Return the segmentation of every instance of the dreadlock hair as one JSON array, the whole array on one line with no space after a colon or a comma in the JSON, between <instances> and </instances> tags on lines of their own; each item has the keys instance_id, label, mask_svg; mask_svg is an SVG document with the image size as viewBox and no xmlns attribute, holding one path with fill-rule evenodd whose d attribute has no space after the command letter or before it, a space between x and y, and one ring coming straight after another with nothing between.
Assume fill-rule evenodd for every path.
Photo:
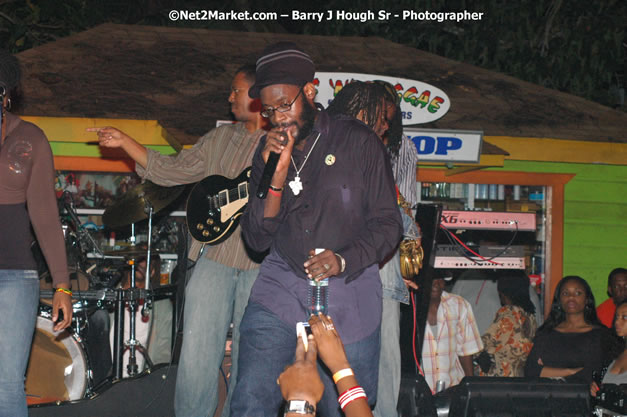
<instances>
[{"instance_id":1,"label":"dreadlock hair","mask_svg":"<svg viewBox=\"0 0 627 417\"><path fill-rule=\"evenodd\" d=\"M387 142L387 148L388 152L392 158L396 158L398 156L400 148L403 134L402 121L402 112L400 108L400 98L396 90L392 84L381 80L377 80L373 82L384 87L386 94L384 99L386 103L391 104L396 107L393 119L390 121L388 130L384 135Z\"/></svg>"},{"instance_id":2,"label":"dreadlock hair","mask_svg":"<svg viewBox=\"0 0 627 417\"><path fill-rule=\"evenodd\" d=\"M584 311L584 321L588 324L595 326L603 326L599 320L596 313L595 302L594 296L588 283L582 278L578 276L566 276L560 280L555 290L550 312L548 318L537 331L552 330L567 319L560 298L563 286L570 281L578 282L584 289L586 297Z\"/></svg>"},{"instance_id":3,"label":"dreadlock hair","mask_svg":"<svg viewBox=\"0 0 627 417\"><path fill-rule=\"evenodd\" d=\"M400 148L400 142L402 135L402 120L400 110L398 107L398 95L390 92L382 82L371 82L353 81L342 88L329 105L327 109L328 113L332 115L342 114L355 117L362 111L361 120L370 127L374 128L379 117L385 110L385 105L390 104L396 106L394 118L391 122L388 130L385 135L388 140L387 150L393 156L397 156ZM385 83L392 88L391 84Z\"/></svg>"},{"instance_id":4,"label":"dreadlock hair","mask_svg":"<svg viewBox=\"0 0 627 417\"><path fill-rule=\"evenodd\" d=\"M382 90L378 91L379 96L376 95L377 91L373 89L371 84L360 81L353 81L343 87L330 104L327 109L328 113L333 115L342 114L356 118L359 113L363 110L362 117L363 122L371 128L375 126L379 112L381 111L381 102L385 99Z\"/></svg>"}]
</instances>

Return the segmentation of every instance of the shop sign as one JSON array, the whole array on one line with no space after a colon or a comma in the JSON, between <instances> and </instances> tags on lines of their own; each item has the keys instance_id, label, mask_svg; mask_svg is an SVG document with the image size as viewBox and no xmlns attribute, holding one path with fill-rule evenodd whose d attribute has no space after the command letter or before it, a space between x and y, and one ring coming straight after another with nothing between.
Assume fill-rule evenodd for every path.
<instances>
[{"instance_id":1,"label":"shop sign","mask_svg":"<svg viewBox=\"0 0 627 417\"><path fill-rule=\"evenodd\" d=\"M328 105L344 86L352 81L368 81L381 80L392 84L400 96L403 125L411 125L428 123L437 120L446 114L450 107L450 101L447 95L438 88L420 81L379 75L354 73L330 72L317 72L313 82L317 89L315 101L326 108Z\"/></svg>"},{"instance_id":2,"label":"shop sign","mask_svg":"<svg viewBox=\"0 0 627 417\"><path fill-rule=\"evenodd\" d=\"M421 162L427 161L434 162L453 162L478 163L481 155L481 147L483 139L483 131L450 130L409 128L405 128L404 132L412 141L416 147Z\"/></svg>"}]
</instances>

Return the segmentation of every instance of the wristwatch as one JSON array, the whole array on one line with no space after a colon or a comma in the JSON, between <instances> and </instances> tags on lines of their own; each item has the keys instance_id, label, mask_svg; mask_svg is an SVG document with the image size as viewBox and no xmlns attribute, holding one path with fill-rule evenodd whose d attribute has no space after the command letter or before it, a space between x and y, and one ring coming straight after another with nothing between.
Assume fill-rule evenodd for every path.
<instances>
[{"instance_id":1,"label":"wristwatch","mask_svg":"<svg viewBox=\"0 0 627 417\"><path fill-rule=\"evenodd\" d=\"M284 414L286 416L291 413L297 414L308 415L315 415L315 406L311 405L308 401L304 400L289 400L286 404Z\"/></svg>"}]
</instances>

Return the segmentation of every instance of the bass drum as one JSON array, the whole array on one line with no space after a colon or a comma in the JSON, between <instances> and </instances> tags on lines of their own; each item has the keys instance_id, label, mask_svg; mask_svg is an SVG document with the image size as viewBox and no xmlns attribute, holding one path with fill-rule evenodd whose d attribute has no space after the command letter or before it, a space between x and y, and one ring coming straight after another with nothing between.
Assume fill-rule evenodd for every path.
<instances>
[{"instance_id":1,"label":"bass drum","mask_svg":"<svg viewBox=\"0 0 627 417\"><path fill-rule=\"evenodd\" d=\"M87 389L88 373L86 357L83 348L77 338L66 329L60 332L54 332L48 309L43 309L38 316L26 375L25 388L28 404L35 404L59 401L76 400L83 398Z\"/></svg>"}]
</instances>

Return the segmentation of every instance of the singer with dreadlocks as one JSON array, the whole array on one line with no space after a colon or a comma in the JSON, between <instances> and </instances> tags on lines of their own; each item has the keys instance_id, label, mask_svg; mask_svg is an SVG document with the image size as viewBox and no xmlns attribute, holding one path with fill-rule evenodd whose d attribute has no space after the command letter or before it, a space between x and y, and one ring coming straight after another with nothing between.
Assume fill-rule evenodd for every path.
<instances>
[{"instance_id":1,"label":"singer with dreadlocks","mask_svg":"<svg viewBox=\"0 0 627 417\"><path fill-rule=\"evenodd\" d=\"M0 94L1 98L0 175L0 335L0 417L27 417L27 409L24 388L24 379L36 320L39 297L39 282L36 263L31 250L31 245L36 237L47 261L56 291L53 297L52 321L56 323L53 330L58 331L70 326L72 314L71 295L64 242L54 190L54 172L51 148L43 132L34 125L23 121L9 112L20 80L20 70L18 60L8 52L0 51ZM31 225L35 235L31 231Z\"/></svg>"},{"instance_id":2,"label":"singer with dreadlocks","mask_svg":"<svg viewBox=\"0 0 627 417\"><path fill-rule=\"evenodd\" d=\"M356 118L372 128L385 145L391 160L396 184L399 191L413 205L417 203L416 176L417 151L412 142L402 134L402 121L398 95L390 84L379 81L372 83L356 81L345 86L332 101L327 109L330 114L345 114ZM383 302L381 332L381 347L379 363L379 379L376 405L373 414L377 417L388 417L397 416L397 405L400 386L400 365L401 359L399 342L400 332L400 303L409 304L409 293L407 286L417 288L415 283L405 280L401 277L399 254L398 249L380 265L380 274L383 290ZM400 207L403 220L405 238L415 239L420 237L416 223L404 208Z\"/></svg>"}]
</instances>

